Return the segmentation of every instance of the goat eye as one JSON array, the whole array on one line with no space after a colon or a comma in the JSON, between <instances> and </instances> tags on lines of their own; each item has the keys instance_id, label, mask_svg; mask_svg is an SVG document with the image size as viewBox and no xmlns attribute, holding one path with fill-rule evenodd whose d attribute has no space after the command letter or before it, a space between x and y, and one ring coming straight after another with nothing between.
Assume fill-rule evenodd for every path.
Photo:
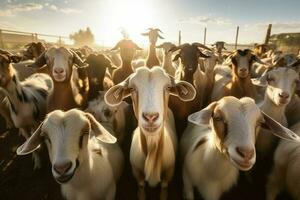
<instances>
[{"instance_id":1,"label":"goat eye","mask_svg":"<svg viewBox=\"0 0 300 200\"><path fill-rule=\"evenodd\" d=\"M212 118L216 121L223 121L223 118L220 116L215 116Z\"/></svg>"},{"instance_id":2,"label":"goat eye","mask_svg":"<svg viewBox=\"0 0 300 200\"><path fill-rule=\"evenodd\" d=\"M109 117L113 114L112 113L109 109L105 109L104 111L104 115L107 117Z\"/></svg>"},{"instance_id":3,"label":"goat eye","mask_svg":"<svg viewBox=\"0 0 300 200\"><path fill-rule=\"evenodd\" d=\"M275 80L275 78L273 77L268 77L267 80L269 82L274 82Z\"/></svg>"},{"instance_id":4,"label":"goat eye","mask_svg":"<svg viewBox=\"0 0 300 200\"><path fill-rule=\"evenodd\" d=\"M49 139L48 135L45 134L44 136L44 140L48 142L50 143L48 144L51 144L51 140Z\"/></svg>"}]
</instances>

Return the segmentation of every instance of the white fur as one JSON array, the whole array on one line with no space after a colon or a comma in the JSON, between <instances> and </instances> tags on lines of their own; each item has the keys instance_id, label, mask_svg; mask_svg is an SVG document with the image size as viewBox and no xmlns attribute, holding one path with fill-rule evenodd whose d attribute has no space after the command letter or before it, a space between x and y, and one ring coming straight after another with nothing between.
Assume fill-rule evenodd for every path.
<instances>
[{"instance_id":1,"label":"white fur","mask_svg":"<svg viewBox=\"0 0 300 200\"><path fill-rule=\"evenodd\" d=\"M299 190L300 186L300 181L299 183L300 175L299 167L300 165L300 147L299 143L289 141L281 140L275 152L274 159L274 166L272 171L269 177L267 185L267 200L275 200L277 195L285 188L295 200L299 200L300 198ZM300 121L291 128L297 135L300 135Z\"/></svg>"},{"instance_id":2,"label":"white fur","mask_svg":"<svg viewBox=\"0 0 300 200\"><path fill-rule=\"evenodd\" d=\"M106 128L109 127L113 130L115 134L114 136L117 137L119 143L121 144L124 138L126 129L126 115L128 118L129 105L124 100L120 105L113 107L107 104L104 100L104 95L101 91L99 95L96 99L95 99L89 102L88 103L88 107L85 111L91 113L97 120L98 121L103 124ZM109 116L105 115L109 112Z\"/></svg>"},{"instance_id":3,"label":"white fur","mask_svg":"<svg viewBox=\"0 0 300 200\"><path fill-rule=\"evenodd\" d=\"M203 115L206 121L209 120L210 124L204 124L200 126L189 123L184 133L180 142L180 148L183 161L184 198L189 199L194 199L193 186L200 192L205 200L218 200L224 192L228 191L237 181L240 169L245 171L251 169L255 162L255 138L257 121L262 117L259 110L252 99L246 97L239 100L233 97L225 97L216 103L216 107L206 108L210 112ZM223 119L227 124L227 130L228 134L222 143L216 133L210 116L215 109L220 110L224 113ZM254 150L254 153L250 160L245 161L248 167L240 166L236 161L244 163L244 158L239 155L236 151L236 147ZM204 139L206 141L197 147L197 143ZM190 116L196 116L199 114L195 113Z\"/></svg>"},{"instance_id":4,"label":"white fur","mask_svg":"<svg viewBox=\"0 0 300 200\"><path fill-rule=\"evenodd\" d=\"M79 200L88 199L86 200L98 199L113 200L115 197L116 187L116 183L120 176L122 171L123 161L123 156L118 144L106 144L97 140L93 135L97 135L92 128L89 134L84 135L83 146L79 149L79 140L82 128L88 123L88 121L82 111L73 109L65 113L58 110L49 114L44 122L42 129L42 132L46 133L50 140L51 144L46 140L50 159L52 166L52 172L55 179L60 176L53 170L53 166L67 161L72 161L72 166L68 171L68 173L76 170L74 176L67 182L61 185L62 194L66 199ZM76 169L76 158L80 162Z\"/></svg>"}]
</instances>

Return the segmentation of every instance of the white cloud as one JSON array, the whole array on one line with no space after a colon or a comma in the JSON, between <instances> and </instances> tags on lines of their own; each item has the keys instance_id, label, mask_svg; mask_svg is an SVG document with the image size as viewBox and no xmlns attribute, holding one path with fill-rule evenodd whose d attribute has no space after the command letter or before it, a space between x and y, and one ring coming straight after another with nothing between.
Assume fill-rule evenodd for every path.
<instances>
[{"instance_id":1,"label":"white cloud","mask_svg":"<svg viewBox=\"0 0 300 200\"><path fill-rule=\"evenodd\" d=\"M78 13L82 13L82 11L80 10L69 8L61 8L60 10L59 8L60 12L67 14Z\"/></svg>"},{"instance_id":2,"label":"white cloud","mask_svg":"<svg viewBox=\"0 0 300 200\"><path fill-rule=\"evenodd\" d=\"M60 12L66 14L81 13L82 13L82 10L79 10L71 8L60 8L53 4L52 5L48 4L46 5L45 3L45 6L54 11Z\"/></svg>"},{"instance_id":3,"label":"white cloud","mask_svg":"<svg viewBox=\"0 0 300 200\"><path fill-rule=\"evenodd\" d=\"M230 25L232 24L231 20L227 19L226 19L219 17L214 18L214 17L201 16L197 16L195 17L191 17L187 19L183 19L178 21L181 23L191 24L206 25L210 24L219 25Z\"/></svg>"},{"instance_id":4,"label":"white cloud","mask_svg":"<svg viewBox=\"0 0 300 200\"><path fill-rule=\"evenodd\" d=\"M34 10L41 10L43 7L43 5L35 3L26 3L22 4L18 4L12 5L11 4L6 7L7 8L0 9L0 16L4 17L5 16L12 16L20 12L26 12Z\"/></svg>"}]
</instances>

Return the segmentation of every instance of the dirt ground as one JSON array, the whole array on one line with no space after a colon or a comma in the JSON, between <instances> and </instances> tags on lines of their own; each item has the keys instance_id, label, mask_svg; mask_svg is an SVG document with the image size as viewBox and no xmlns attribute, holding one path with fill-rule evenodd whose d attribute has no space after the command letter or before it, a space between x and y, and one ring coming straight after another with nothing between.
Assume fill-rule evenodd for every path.
<instances>
[{"instance_id":1,"label":"dirt ground","mask_svg":"<svg viewBox=\"0 0 300 200\"><path fill-rule=\"evenodd\" d=\"M63 199L60 193L60 187L54 180L52 176L47 151L45 148L41 152L44 165L42 169L33 171L33 164L31 155L25 156L17 156L15 151L18 146L23 143L24 139L17 134L17 130L5 131L3 128L3 124L0 123L1 134L0 135L0 200L15 200L19 199L26 200L59 200ZM237 186L223 196L221 200L264 200L264 184L261 182L257 184L254 184L248 173L241 173ZM125 154L125 158L127 161L123 175L118 185L117 195L116 199L125 200L135 200L137 188L136 182L131 173L131 169L128 162L130 142L131 135L127 135L126 142L123 147ZM182 185L179 165L177 165L175 176L169 187L169 200L178 200L182 199ZM159 187L154 189L147 188L146 192L151 200L155 200L159 199ZM277 200L290 200L286 195L282 195ZM197 199L201 199L199 196Z\"/></svg>"}]
</instances>

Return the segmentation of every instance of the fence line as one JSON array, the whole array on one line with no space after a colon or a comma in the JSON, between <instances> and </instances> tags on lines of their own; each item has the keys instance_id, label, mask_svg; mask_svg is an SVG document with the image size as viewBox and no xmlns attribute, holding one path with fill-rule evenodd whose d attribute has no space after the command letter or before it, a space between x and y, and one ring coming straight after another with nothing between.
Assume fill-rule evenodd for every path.
<instances>
[{"instance_id":1,"label":"fence line","mask_svg":"<svg viewBox=\"0 0 300 200\"><path fill-rule=\"evenodd\" d=\"M67 40L70 44L71 39L67 36L55 35L41 33L37 33L21 31L10 30L6 29L1 29L0 27L0 48L8 48L13 47L17 45L23 45L32 42L36 42L41 41L49 43L57 44L61 46L61 45L65 45ZM53 39L58 39L54 42Z\"/></svg>"}]
</instances>

